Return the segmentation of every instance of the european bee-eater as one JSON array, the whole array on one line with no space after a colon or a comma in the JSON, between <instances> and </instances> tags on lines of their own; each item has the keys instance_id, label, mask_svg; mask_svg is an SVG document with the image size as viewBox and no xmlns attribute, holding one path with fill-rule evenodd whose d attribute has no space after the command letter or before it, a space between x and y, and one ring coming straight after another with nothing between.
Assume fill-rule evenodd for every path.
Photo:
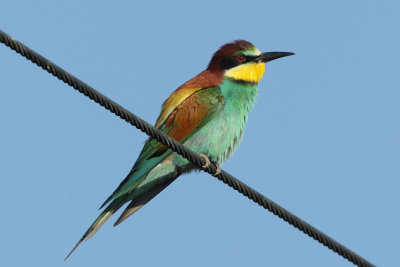
<instances>
[{"instance_id":1,"label":"european bee-eater","mask_svg":"<svg viewBox=\"0 0 400 267\"><path fill-rule=\"evenodd\" d=\"M163 104L161 112L156 122L155 127L207 159L217 163L221 163L227 160L237 148L242 138L249 111L256 99L258 83L264 74L266 63L272 60L294 54L289 52L275 52L261 53L252 43L242 40L238 40L222 46L213 56L206 70L202 72L176 89ZM100 209L109 204L82 237L66 258L70 256L83 240L87 240L95 234L105 221L126 203L131 201L113 226L119 224L143 206L171 183L180 175L196 168L193 164L154 139L148 139L133 167L127 176L109 198L102 205Z\"/></svg>"}]
</instances>

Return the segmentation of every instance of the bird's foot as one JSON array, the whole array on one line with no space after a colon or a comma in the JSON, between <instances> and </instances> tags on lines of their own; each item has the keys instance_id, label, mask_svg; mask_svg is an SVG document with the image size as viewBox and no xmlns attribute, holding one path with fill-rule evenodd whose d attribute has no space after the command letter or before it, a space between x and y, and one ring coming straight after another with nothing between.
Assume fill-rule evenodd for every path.
<instances>
[{"instance_id":1,"label":"bird's foot","mask_svg":"<svg viewBox=\"0 0 400 267\"><path fill-rule=\"evenodd\" d=\"M215 164L217 169L216 168L216 172L212 175L215 176L216 176L221 173L221 169L219 164L216 162L213 163Z\"/></svg>"},{"instance_id":2,"label":"bird's foot","mask_svg":"<svg viewBox=\"0 0 400 267\"><path fill-rule=\"evenodd\" d=\"M205 164L201 167L204 169L209 167L211 163L210 159L205 155L206 154L201 153L198 155L200 156L205 160Z\"/></svg>"},{"instance_id":3,"label":"bird's foot","mask_svg":"<svg viewBox=\"0 0 400 267\"><path fill-rule=\"evenodd\" d=\"M210 166L211 162L210 160L205 154L201 153L199 155L205 160L205 164L201 167L204 169L208 168ZM213 176L216 176L221 173L221 169L218 163L216 162L212 162L215 164L216 168L217 168L215 174L214 172Z\"/></svg>"}]
</instances>

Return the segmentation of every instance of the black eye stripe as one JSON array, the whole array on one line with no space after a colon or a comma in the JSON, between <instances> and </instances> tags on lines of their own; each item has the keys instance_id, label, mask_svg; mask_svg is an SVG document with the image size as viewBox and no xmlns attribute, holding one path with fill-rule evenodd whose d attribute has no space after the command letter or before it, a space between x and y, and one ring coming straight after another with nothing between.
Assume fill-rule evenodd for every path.
<instances>
[{"instance_id":1,"label":"black eye stripe","mask_svg":"<svg viewBox=\"0 0 400 267\"><path fill-rule=\"evenodd\" d=\"M230 57L229 58L225 58L221 61L220 66L221 69L224 70L232 68L238 65L234 58Z\"/></svg>"},{"instance_id":2,"label":"black eye stripe","mask_svg":"<svg viewBox=\"0 0 400 267\"><path fill-rule=\"evenodd\" d=\"M220 64L220 68L223 70L229 69L245 63L252 62L256 60L257 56L247 56L243 55L245 58L246 59L240 62L238 60L238 55L236 55L226 58L223 59Z\"/></svg>"}]
</instances>

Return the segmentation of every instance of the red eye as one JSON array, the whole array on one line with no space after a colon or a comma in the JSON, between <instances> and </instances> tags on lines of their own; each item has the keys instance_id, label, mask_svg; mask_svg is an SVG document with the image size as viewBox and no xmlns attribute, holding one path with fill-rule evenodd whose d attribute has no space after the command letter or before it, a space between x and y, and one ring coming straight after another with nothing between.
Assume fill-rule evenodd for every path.
<instances>
[{"instance_id":1,"label":"red eye","mask_svg":"<svg viewBox=\"0 0 400 267\"><path fill-rule=\"evenodd\" d=\"M244 55L240 54L237 56L237 61L240 62L244 62L246 59Z\"/></svg>"}]
</instances>

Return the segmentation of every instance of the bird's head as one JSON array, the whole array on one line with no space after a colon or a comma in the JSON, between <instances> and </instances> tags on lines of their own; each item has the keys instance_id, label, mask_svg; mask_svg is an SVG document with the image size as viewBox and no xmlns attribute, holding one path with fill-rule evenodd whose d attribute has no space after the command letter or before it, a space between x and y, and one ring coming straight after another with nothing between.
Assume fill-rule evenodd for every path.
<instances>
[{"instance_id":1,"label":"bird's head","mask_svg":"<svg viewBox=\"0 0 400 267\"><path fill-rule=\"evenodd\" d=\"M222 72L224 77L230 78L238 81L252 83L258 83L261 79L264 73L266 63L275 59L287 56L294 55L294 53L288 52L271 52L261 53L254 45L247 41L243 40L239 40L223 45L213 56L208 66L209 70L218 72Z\"/></svg>"}]
</instances>

